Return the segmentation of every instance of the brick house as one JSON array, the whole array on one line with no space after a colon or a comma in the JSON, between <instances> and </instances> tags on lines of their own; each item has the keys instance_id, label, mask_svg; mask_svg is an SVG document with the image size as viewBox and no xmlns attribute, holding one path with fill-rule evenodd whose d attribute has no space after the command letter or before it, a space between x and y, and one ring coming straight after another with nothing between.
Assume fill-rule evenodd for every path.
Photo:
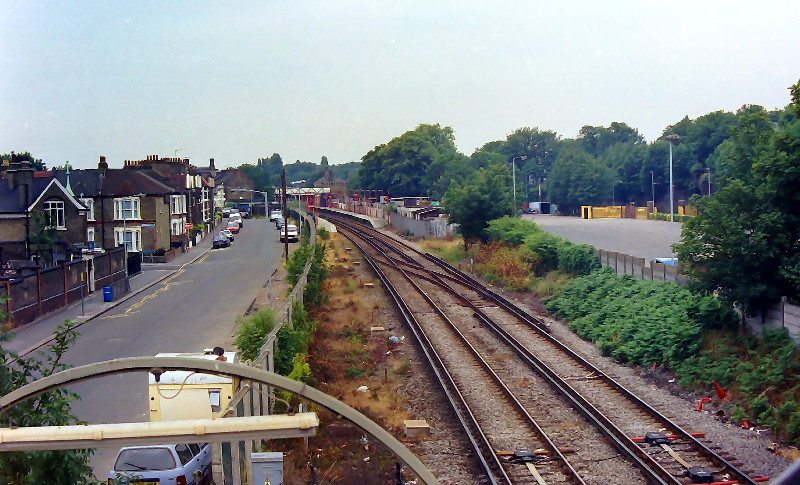
<instances>
[{"instance_id":1,"label":"brick house","mask_svg":"<svg viewBox=\"0 0 800 485\"><path fill-rule=\"evenodd\" d=\"M63 170L53 170L53 176L67 186L87 208L87 244L91 247L109 249L125 244L131 252L169 250L172 245L172 206L180 207L182 196L180 192L142 172L122 169L109 169L105 157L101 157L97 169L75 170L68 173Z\"/></svg>"},{"instance_id":2,"label":"brick house","mask_svg":"<svg viewBox=\"0 0 800 485\"><path fill-rule=\"evenodd\" d=\"M87 209L64 185L54 178L50 172L35 172L28 161L16 162L4 160L0 172L0 245L0 263L9 267L9 261L35 261L37 265L45 266L80 259L82 250L87 247Z\"/></svg>"}]
</instances>

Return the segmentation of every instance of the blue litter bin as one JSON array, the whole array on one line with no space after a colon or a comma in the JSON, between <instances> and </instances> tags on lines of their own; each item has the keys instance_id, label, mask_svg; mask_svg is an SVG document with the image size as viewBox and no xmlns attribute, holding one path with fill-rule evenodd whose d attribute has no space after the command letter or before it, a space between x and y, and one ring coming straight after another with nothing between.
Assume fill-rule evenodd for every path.
<instances>
[{"instance_id":1,"label":"blue litter bin","mask_svg":"<svg viewBox=\"0 0 800 485\"><path fill-rule=\"evenodd\" d=\"M108 286L104 286L106 287L103 287L103 292L104 302L111 302L113 299L113 291L112 287Z\"/></svg>"}]
</instances>

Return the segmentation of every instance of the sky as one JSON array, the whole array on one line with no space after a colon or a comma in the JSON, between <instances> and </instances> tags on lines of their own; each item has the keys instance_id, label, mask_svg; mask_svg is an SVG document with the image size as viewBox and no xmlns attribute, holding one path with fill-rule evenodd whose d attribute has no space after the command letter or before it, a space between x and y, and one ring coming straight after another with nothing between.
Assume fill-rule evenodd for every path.
<instances>
[{"instance_id":1,"label":"sky","mask_svg":"<svg viewBox=\"0 0 800 485\"><path fill-rule=\"evenodd\" d=\"M193 165L204 166L214 157L218 168L236 166L279 152L284 162L329 160L333 164L360 160L369 150L425 122L453 128L459 150L468 155L487 142L503 139L519 127L534 127L574 138L583 125L606 126L615 121L628 123L652 142L671 124L719 110L734 111L746 103L781 109L789 103L788 87L800 80L800 3L796 1L515 1L358 0L234 1L0 1L0 153L29 151L50 166L96 167L100 156L106 156L112 168L150 155L188 157Z\"/></svg>"}]
</instances>

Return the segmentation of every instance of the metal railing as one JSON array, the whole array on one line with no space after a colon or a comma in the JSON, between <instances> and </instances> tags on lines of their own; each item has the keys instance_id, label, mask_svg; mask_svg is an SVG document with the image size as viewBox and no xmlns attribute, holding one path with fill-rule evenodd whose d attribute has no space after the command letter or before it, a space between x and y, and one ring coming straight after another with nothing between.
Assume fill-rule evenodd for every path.
<instances>
[{"instance_id":1,"label":"metal railing","mask_svg":"<svg viewBox=\"0 0 800 485\"><path fill-rule=\"evenodd\" d=\"M275 325L262 346L258 356L250 365L274 373L274 357L279 331L286 326L292 326L293 307L296 302L303 303L303 296L316 248L316 226L313 218L299 208L289 210L302 223L302 227L308 228L311 251L298 281L281 307L275 314ZM215 481L222 485L241 485L250 484L251 452L261 452L259 440L219 443L215 444L214 456L219 458L219 468L214 470ZM242 382L240 388L234 396L225 412L223 417L238 417L268 415L273 411L275 399L272 387L258 383Z\"/></svg>"}]
</instances>

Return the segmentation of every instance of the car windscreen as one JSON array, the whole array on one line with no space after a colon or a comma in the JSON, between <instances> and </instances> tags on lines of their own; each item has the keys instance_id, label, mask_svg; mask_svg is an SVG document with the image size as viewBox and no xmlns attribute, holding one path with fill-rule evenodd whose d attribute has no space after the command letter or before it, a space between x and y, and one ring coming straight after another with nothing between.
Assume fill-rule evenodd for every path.
<instances>
[{"instance_id":1,"label":"car windscreen","mask_svg":"<svg viewBox=\"0 0 800 485\"><path fill-rule=\"evenodd\" d=\"M132 448L121 451L116 461L114 468L115 471L131 471L154 470L168 470L176 468L176 464L173 456L169 449L165 448Z\"/></svg>"}]
</instances>

